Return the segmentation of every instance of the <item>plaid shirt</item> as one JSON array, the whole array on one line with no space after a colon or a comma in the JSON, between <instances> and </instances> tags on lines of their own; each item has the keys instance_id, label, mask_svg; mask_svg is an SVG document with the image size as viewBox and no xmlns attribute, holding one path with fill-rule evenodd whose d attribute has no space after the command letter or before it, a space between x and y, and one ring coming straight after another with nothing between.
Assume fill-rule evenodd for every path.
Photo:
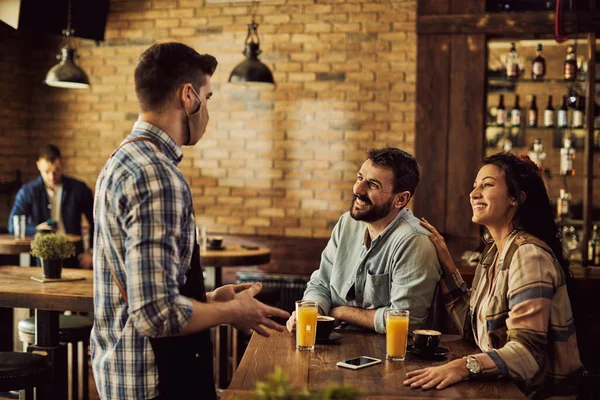
<instances>
[{"instance_id":1,"label":"plaid shirt","mask_svg":"<svg viewBox=\"0 0 600 400\"><path fill-rule=\"evenodd\" d=\"M165 132L148 123L136 122L131 134L126 140L141 136L151 137L161 148L147 141L139 141L127 144L116 152L106 163L97 181L94 208L95 221L94 242L94 325L91 336L91 356L94 375L101 399L149 399L157 396L158 375L153 352L148 337L171 336L180 332L187 323L192 313L192 301L179 294L178 288L185 283L185 275L190 265L195 229L191 191L177 165L182 160L182 150ZM127 291L128 305L122 298L111 274L107 258L111 261L118 279Z\"/></svg>"}]
</instances>

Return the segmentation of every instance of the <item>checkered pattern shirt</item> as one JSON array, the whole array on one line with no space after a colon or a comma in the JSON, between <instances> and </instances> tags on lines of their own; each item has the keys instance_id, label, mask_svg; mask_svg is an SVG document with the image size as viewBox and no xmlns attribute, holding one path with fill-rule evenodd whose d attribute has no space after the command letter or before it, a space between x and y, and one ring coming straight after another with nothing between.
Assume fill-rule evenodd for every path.
<instances>
[{"instance_id":1,"label":"checkered pattern shirt","mask_svg":"<svg viewBox=\"0 0 600 400\"><path fill-rule=\"evenodd\" d=\"M147 141L132 142L122 147L107 161L97 181L94 206L95 226L94 237L94 325L91 336L91 356L94 375L101 399L149 399L157 396L158 374L149 338L170 336L179 333L187 323L192 313L192 301L179 294L179 287L184 285L192 254L195 227L191 191L184 177L177 167L183 156L181 148L163 131L149 123L137 122L127 140L142 136L152 138L160 148ZM128 305L122 298L111 274L107 258L111 261L117 277L127 291Z\"/></svg>"}]
</instances>

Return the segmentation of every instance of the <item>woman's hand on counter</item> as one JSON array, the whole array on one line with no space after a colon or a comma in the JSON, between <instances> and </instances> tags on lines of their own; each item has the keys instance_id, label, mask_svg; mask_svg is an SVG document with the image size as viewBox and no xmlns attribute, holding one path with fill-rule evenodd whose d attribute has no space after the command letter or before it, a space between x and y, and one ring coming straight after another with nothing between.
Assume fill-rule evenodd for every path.
<instances>
[{"instance_id":1,"label":"woman's hand on counter","mask_svg":"<svg viewBox=\"0 0 600 400\"><path fill-rule=\"evenodd\" d=\"M455 273L457 269L451 256L445 241L441 234L437 230L434 226L429 223L425 218L421 218L420 221L421 226L422 226L432 233L428 236L434 245L437 252L438 259L442 268L444 276L449 276Z\"/></svg>"},{"instance_id":2,"label":"woman's hand on counter","mask_svg":"<svg viewBox=\"0 0 600 400\"><path fill-rule=\"evenodd\" d=\"M435 388L439 390L448 387L468 378L469 374L465 360L461 358L440 366L435 367L431 367L413 371L406 374L406 378L403 384L406 385L410 385L412 389L420 388L425 389L430 389Z\"/></svg>"}]
</instances>

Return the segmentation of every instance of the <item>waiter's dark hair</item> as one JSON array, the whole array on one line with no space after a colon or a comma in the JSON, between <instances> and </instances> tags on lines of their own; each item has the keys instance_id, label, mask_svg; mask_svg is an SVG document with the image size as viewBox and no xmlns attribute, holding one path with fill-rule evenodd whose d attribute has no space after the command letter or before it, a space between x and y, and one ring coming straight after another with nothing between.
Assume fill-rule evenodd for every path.
<instances>
[{"instance_id":1,"label":"waiter's dark hair","mask_svg":"<svg viewBox=\"0 0 600 400\"><path fill-rule=\"evenodd\" d=\"M215 57L207 54L201 55L192 48L182 43L171 42L167 43L154 44L141 55L135 70L135 88L141 111L160 111L178 88L185 83L191 83L196 91L204 84L207 75L212 76L218 63Z\"/></svg>"}]
</instances>

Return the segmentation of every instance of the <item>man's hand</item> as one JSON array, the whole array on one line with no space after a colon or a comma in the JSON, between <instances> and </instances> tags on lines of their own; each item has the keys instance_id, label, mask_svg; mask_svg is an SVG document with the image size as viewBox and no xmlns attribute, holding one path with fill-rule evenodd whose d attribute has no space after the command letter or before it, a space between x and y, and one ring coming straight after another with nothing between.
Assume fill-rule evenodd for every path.
<instances>
[{"instance_id":1,"label":"man's hand","mask_svg":"<svg viewBox=\"0 0 600 400\"><path fill-rule=\"evenodd\" d=\"M93 267L93 256L92 254L88 252L84 252L79 255L78 258L80 266L84 269L92 269Z\"/></svg>"},{"instance_id":2,"label":"man's hand","mask_svg":"<svg viewBox=\"0 0 600 400\"><path fill-rule=\"evenodd\" d=\"M221 286L210 292L206 294L208 302L221 302L230 301L234 299L237 294L252 287L253 283L245 283L236 285L230 284Z\"/></svg>"},{"instance_id":3,"label":"man's hand","mask_svg":"<svg viewBox=\"0 0 600 400\"><path fill-rule=\"evenodd\" d=\"M296 326L296 315L294 310L291 315L286 324L286 327L289 332L293 332L295 330Z\"/></svg>"},{"instance_id":4,"label":"man's hand","mask_svg":"<svg viewBox=\"0 0 600 400\"><path fill-rule=\"evenodd\" d=\"M457 359L440 366L421 369L406 373L406 380L402 383L405 385L409 385L413 389L417 388L430 389L435 388L439 390L455 384L469 377L469 373L464 359Z\"/></svg>"},{"instance_id":5,"label":"man's hand","mask_svg":"<svg viewBox=\"0 0 600 400\"><path fill-rule=\"evenodd\" d=\"M235 314L232 325L247 334L251 333L252 330L263 336L269 337L270 335L266 327L282 332L286 328L270 319L272 317L289 318L289 313L283 310L274 307L268 306L255 299L255 296L262 290L262 283L255 283L249 288L235 295L233 309Z\"/></svg>"},{"instance_id":6,"label":"man's hand","mask_svg":"<svg viewBox=\"0 0 600 400\"><path fill-rule=\"evenodd\" d=\"M47 221L44 221L36 226L36 231L40 231L47 232L56 233L58 230L58 225L50 226Z\"/></svg>"}]
</instances>

